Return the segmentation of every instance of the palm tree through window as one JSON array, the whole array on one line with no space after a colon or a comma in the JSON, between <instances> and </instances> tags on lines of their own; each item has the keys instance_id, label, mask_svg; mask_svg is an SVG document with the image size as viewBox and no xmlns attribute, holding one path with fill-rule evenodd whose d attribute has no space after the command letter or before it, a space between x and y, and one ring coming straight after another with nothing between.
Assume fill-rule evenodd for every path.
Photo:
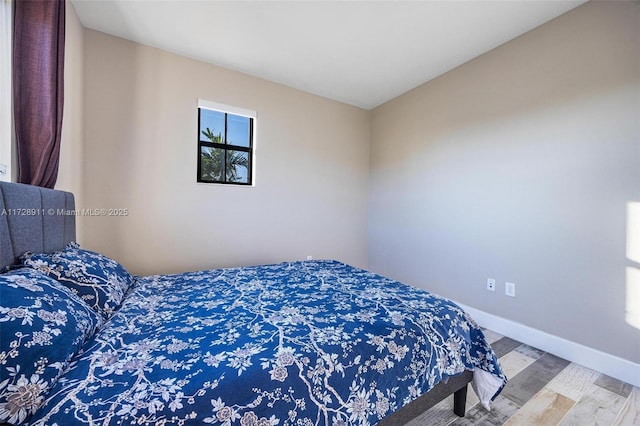
<instances>
[{"instance_id":1,"label":"palm tree through window","mask_svg":"<svg viewBox=\"0 0 640 426\"><path fill-rule=\"evenodd\" d=\"M223 111L200 107L198 107L198 169L197 182L245 185L252 185L252 166L254 118Z\"/></svg>"}]
</instances>

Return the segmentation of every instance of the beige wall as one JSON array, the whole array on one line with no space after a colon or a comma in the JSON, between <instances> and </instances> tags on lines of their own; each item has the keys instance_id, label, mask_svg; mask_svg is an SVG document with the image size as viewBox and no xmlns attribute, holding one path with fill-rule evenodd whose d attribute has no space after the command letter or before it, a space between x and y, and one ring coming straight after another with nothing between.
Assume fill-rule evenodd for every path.
<instances>
[{"instance_id":1,"label":"beige wall","mask_svg":"<svg viewBox=\"0 0 640 426\"><path fill-rule=\"evenodd\" d=\"M84 206L90 208L127 208L131 213L126 217L85 217L85 245L115 258L135 273L147 274L305 259L308 254L316 258L333 258L362 267L367 267L366 229L370 112L262 80L90 30L85 30L85 77ZM256 134L256 187L242 187L196 183L197 98L257 111Z\"/></svg>"},{"instance_id":2,"label":"beige wall","mask_svg":"<svg viewBox=\"0 0 640 426\"><path fill-rule=\"evenodd\" d=\"M84 29L81 24L72 3L67 2L66 7L65 62L64 89L65 93L61 141L59 172L55 188L72 192L74 193L77 207L81 208L83 204L83 160L84 138L83 132L84 126ZM83 228L84 218L77 217L77 239L79 243L83 244Z\"/></svg>"},{"instance_id":3,"label":"beige wall","mask_svg":"<svg viewBox=\"0 0 640 426\"><path fill-rule=\"evenodd\" d=\"M631 2L590 2L372 111L372 133L369 220L369 265L370 269L454 299L478 309L640 363L640 331L625 320L625 303L640 304L630 299L624 269L640 267L627 258L627 204L640 201L640 50L639 4ZM516 299L504 296L504 281L516 282ZM487 276L498 280L496 293L485 290Z\"/></svg>"},{"instance_id":4,"label":"beige wall","mask_svg":"<svg viewBox=\"0 0 640 426\"><path fill-rule=\"evenodd\" d=\"M68 6L65 121L58 188L75 191L79 207L122 207L131 210L127 218L84 217L84 245L118 259L137 274L158 273L316 257L336 258L363 267L373 270L461 301L467 305L636 362L640 362L640 331L625 320L626 310L634 308L631 277L640 275L640 264L624 251L633 238L629 233L635 219L627 216L640 202L640 109L639 6L632 3L590 2L374 110L370 113L278 85L81 28L72 6ZM197 97L258 111L256 188L239 188L195 183ZM504 297L504 280L517 283L516 299ZM484 289L487 276L498 279L498 291L491 293Z\"/></svg>"}]
</instances>

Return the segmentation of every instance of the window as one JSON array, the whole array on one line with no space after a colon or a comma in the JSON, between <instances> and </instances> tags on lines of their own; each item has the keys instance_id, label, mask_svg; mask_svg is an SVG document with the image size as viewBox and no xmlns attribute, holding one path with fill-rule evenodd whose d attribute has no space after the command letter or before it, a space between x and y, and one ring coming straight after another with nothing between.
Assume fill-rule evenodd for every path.
<instances>
[{"instance_id":1,"label":"window","mask_svg":"<svg viewBox=\"0 0 640 426\"><path fill-rule=\"evenodd\" d=\"M198 157L197 182L243 185L253 185L253 178L254 123L256 115L255 111L250 111L206 101L198 100Z\"/></svg>"},{"instance_id":2,"label":"window","mask_svg":"<svg viewBox=\"0 0 640 426\"><path fill-rule=\"evenodd\" d=\"M12 0L0 0L0 180L10 181L13 177L12 169L12 165L14 153L13 146L14 142L13 138L12 115L12 66L12 37L13 25Z\"/></svg>"}]
</instances>

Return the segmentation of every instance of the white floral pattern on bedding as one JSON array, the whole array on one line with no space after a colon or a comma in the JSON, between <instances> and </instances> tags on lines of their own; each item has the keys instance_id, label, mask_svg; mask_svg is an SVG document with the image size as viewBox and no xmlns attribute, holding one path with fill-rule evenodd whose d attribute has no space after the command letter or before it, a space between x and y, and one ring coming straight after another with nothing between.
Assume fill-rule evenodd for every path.
<instances>
[{"instance_id":1,"label":"white floral pattern on bedding","mask_svg":"<svg viewBox=\"0 0 640 426\"><path fill-rule=\"evenodd\" d=\"M67 367L69 361L81 348L86 338L92 336L103 320L70 290L42 273L31 269L23 268L0 274L0 423L20 424L27 420L40 406L45 400L47 393Z\"/></svg>"},{"instance_id":2,"label":"white floral pattern on bedding","mask_svg":"<svg viewBox=\"0 0 640 426\"><path fill-rule=\"evenodd\" d=\"M85 346L84 351L52 390L44 406L33 419L33 424L61 425L84 424L119 425L209 424L218 425L372 425L435 386L442 379L479 367L506 382L496 358L478 326L454 303L426 292L335 261L312 261L138 278L123 306Z\"/></svg>"},{"instance_id":3,"label":"white floral pattern on bedding","mask_svg":"<svg viewBox=\"0 0 640 426\"><path fill-rule=\"evenodd\" d=\"M119 307L128 289L132 283L133 278L124 267L114 260L98 253L81 248L77 243L71 242L63 250L49 254L41 253L36 254L29 252L24 253L19 259L24 266L38 270L68 287L105 319L109 318Z\"/></svg>"}]
</instances>

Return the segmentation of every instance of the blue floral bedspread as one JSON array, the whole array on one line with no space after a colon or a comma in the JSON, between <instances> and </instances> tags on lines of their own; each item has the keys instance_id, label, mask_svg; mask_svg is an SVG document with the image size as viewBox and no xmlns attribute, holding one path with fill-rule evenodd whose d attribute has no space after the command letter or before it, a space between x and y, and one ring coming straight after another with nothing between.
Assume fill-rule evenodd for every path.
<instances>
[{"instance_id":1,"label":"blue floral bedspread","mask_svg":"<svg viewBox=\"0 0 640 426\"><path fill-rule=\"evenodd\" d=\"M478 368L495 376L502 387L506 380L479 327L455 303L423 291L335 261L308 261L274 265L217 270L138 278L122 307L86 345L51 392L45 406L33 417L31 424L63 425L82 424L119 425L207 424L222 425L372 425L419 396L445 378Z\"/></svg>"}]
</instances>

